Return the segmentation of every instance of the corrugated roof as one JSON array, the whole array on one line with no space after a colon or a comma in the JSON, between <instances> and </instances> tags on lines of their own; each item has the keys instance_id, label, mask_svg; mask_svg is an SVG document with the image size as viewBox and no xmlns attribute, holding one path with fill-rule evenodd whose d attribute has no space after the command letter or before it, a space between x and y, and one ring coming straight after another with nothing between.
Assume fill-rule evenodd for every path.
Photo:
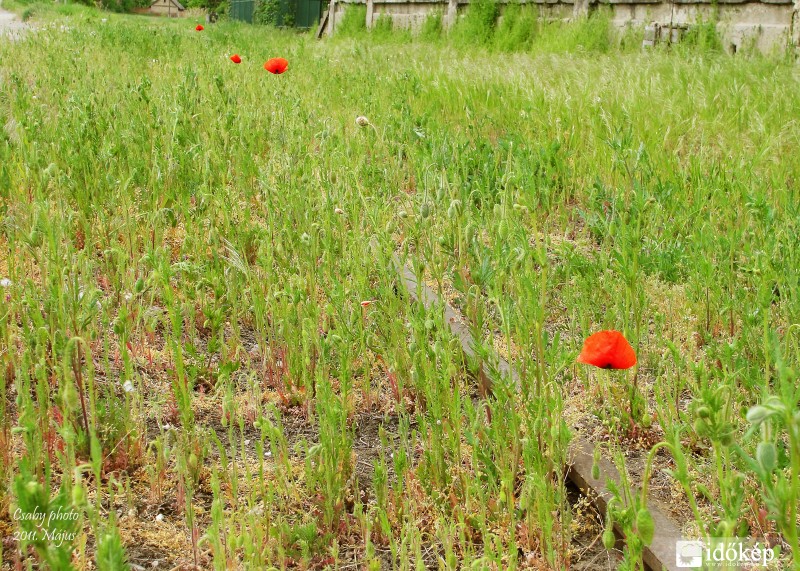
<instances>
[{"instance_id":1,"label":"corrugated roof","mask_svg":"<svg viewBox=\"0 0 800 571\"><path fill-rule=\"evenodd\" d=\"M180 10L185 10L185 7L177 0L165 0L169 2L170 2ZM159 0L155 0L155 1L151 3L151 7L157 3L159 2Z\"/></svg>"}]
</instances>

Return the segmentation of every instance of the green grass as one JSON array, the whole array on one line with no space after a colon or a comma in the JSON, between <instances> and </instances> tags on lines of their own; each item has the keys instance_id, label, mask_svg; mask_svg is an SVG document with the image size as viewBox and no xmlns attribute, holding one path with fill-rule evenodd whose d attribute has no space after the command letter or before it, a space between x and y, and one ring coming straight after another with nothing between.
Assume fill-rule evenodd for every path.
<instances>
[{"instance_id":1,"label":"green grass","mask_svg":"<svg viewBox=\"0 0 800 571\"><path fill-rule=\"evenodd\" d=\"M689 535L782 537L784 569L795 547L800 466L797 317L800 313L798 163L800 88L794 64L777 57L734 58L708 49L617 51L602 16L572 25L531 23L523 8L499 27L489 27L489 9L463 23L486 47L464 49L464 35L420 43L387 31L367 35L349 12L333 41L226 22L195 33L195 22L123 17L82 10L0 46L0 278L11 280L0 302L0 526L32 548L29 558L59 569L78 567L120 568L120 561L215 568L341 568L354 562L371 569L565 567L579 564L579 536L598 537L603 527L569 501L564 483L570 436L603 439L605 452L641 475L650 447L660 443L651 490L670 501ZM512 357L522 388L499 382L485 406L471 398L477 381L437 310L425 310L399 293L390 255L396 253L460 310L482 346ZM636 373L593 370L574 363L585 336L605 327L623 331L638 353ZM56 548L12 515L19 509L79 513L80 521L58 523L75 538ZM647 530L640 516L617 507L611 513L626 531L625 564L637 569ZM262 64L276 55L289 59L287 74L270 76ZM11 541L2 558L11 561L28 549Z\"/></svg>"}]
</instances>

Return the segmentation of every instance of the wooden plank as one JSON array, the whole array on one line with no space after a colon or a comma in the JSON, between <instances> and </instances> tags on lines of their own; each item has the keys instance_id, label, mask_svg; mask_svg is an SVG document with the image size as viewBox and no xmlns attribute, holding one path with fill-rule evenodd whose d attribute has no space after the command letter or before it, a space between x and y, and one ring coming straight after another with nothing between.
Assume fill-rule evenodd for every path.
<instances>
[{"instance_id":1,"label":"wooden plank","mask_svg":"<svg viewBox=\"0 0 800 571\"><path fill-rule=\"evenodd\" d=\"M607 504L613 496L607 485L607 481L620 482L620 475L613 463L603 457L599 459L599 479L592 478L595 448L592 443L582 439L573 440L570 450L571 461L567 471L568 478L593 502L601 513L605 513ZM414 272L393 255L392 262L401 278L403 285L413 300L420 302L427 310L439 304L443 309L445 322L454 336L460 341L463 352L472 359L480 358L475 350L476 344L467 326L461 321L460 314L446 302L440 300L436 292L424 283L419 282ZM655 524L654 540L643 549L643 561L652 571L679 571L676 562L676 543L683 538L680 529L656 500L647 497L647 505ZM507 361L496 354L496 368L500 375L511 378L519 388L520 384L518 376ZM485 363L480 363L481 393L490 393L492 373ZM615 526L617 536L622 536L622 530ZM634 493L638 493L640 488L634 487Z\"/></svg>"},{"instance_id":2,"label":"wooden plank","mask_svg":"<svg viewBox=\"0 0 800 571\"><path fill-rule=\"evenodd\" d=\"M325 10L321 18L316 35L316 39L320 39L324 33L328 22L328 18L329 10Z\"/></svg>"}]
</instances>

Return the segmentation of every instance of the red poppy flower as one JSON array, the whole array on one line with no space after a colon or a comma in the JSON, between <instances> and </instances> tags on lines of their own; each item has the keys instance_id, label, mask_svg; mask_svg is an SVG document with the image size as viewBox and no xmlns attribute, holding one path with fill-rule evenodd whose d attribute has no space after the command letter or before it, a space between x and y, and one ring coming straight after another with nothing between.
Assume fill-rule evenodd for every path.
<instances>
[{"instance_id":1,"label":"red poppy flower","mask_svg":"<svg viewBox=\"0 0 800 571\"><path fill-rule=\"evenodd\" d=\"M612 330L604 330L596 333L587 338L584 343L583 349L577 360L578 362L591 365L606 369L627 369L632 367L638 362L633 348L620 332Z\"/></svg>"},{"instance_id":2,"label":"red poppy flower","mask_svg":"<svg viewBox=\"0 0 800 571\"><path fill-rule=\"evenodd\" d=\"M242 60L241 61L241 57L237 54L235 54L230 57L230 59L231 61L236 64L240 64Z\"/></svg>"},{"instance_id":3,"label":"red poppy flower","mask_svg":"<svg viewBox=\"0 0 800 571\"><path fill-rule=\"evenodd\" d=\"M271 73L276 74L281 74L285 72L288 68L288 61L283 58L272 58L265 63L264 68Z\"/></svg>"},{"instance_id":4,"label":"red poppy flower","mask_svg":"<svg viewBox=\"0 0 800 571\"><path fill-rule=\"evenodd\" d=\"M195 29L195 30L199 32L204 30L204 27L202 25L198 24Z\"/></svg>"}]
</instances>

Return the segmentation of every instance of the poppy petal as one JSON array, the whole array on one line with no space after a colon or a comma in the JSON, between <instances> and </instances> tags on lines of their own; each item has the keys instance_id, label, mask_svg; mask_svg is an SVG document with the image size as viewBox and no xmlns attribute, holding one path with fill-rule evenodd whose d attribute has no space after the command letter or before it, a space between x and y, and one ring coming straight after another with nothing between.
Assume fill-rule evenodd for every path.
<instances>
[{"instance_id":1,"label":"poppy petal","mask_svg":"<svg viewBox=\"0 0 800 571\"><path fill-rule=\"evenodd\" d=\"M203 31L204 29L204 27L202 25L198 24L195 29L197 31Z\"/></svg>"},{"instance_id":2,"label":"poppy petal","mask_svg":"<svg viewBox=\"0 0 800 571\"><path fill-rule=\"evenodd\" d=\"M240 64L242 60L241 61L241 57L237 54L235 54L230 57L230 58L232 62L236 64Z\"/></svg>"},{"instance_id":3,"label":"poppy petal","mask_svg":"<svg viewBox=\"0 0 800 571\"><path fill-rule=\"evenodd\" d=\"M264 68L271 73L276 74L281 74L285 72L288 68L288 61L283 58L273 58L264 63Z\"/></svg>"},{"instance_id":4,"label":"poppy petal","mask_svg":"<svg viewBox=\"0 0 800 571\"><path fill-rule=\"evenodd\" d=\"M582 350L577 362L608 369L627 369L633 367L637 362L635 351L620 331L606 330L595 333L586 339Z\"/></svg>"}]
</instances>

